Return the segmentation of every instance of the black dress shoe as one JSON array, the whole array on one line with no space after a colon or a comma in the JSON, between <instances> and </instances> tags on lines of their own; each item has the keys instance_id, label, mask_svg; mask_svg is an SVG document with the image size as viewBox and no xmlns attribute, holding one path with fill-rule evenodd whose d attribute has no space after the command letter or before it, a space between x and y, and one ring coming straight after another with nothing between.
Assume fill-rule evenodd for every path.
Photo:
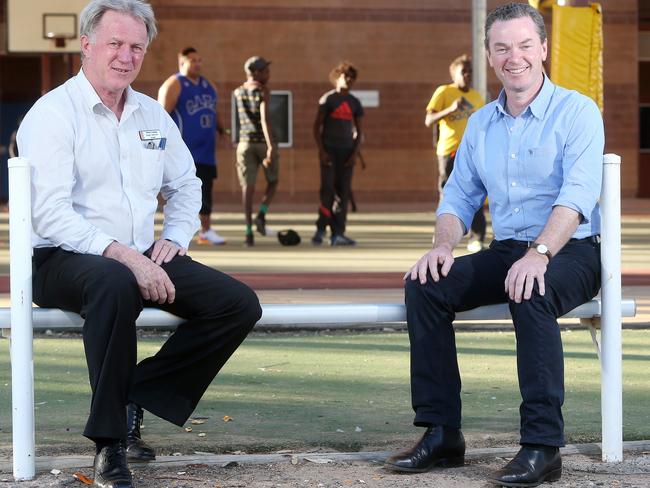
<instances>
[{"instance_id":1,"label":"black dress shoe","mask_svg":"<svg viewBox=\"0 0 650 488\"><path fill-rule=\"evenodd\" d=\"M129 461L151 461L156 459L155 450L141 439L140 428L142 424L143 416L143 411L141 407L134 403L127 404L127 424L126 451L127 457Z\"/></svg>"},{"instance_id":2,"label":"black dress shoe","mask_svg":"<svg viewBox=\"0 0 650 488\"><path fill-rule=\"evenodd\" d=\"M559 448L551 446L523 446L512 460L503 468L495 473L490 481L497 485L509 487L534 487L546 481L552 482L560 479L562 471L562 463Z\"/></svg>"},{"instance_id":3,"label":"black dress shoe","mask_svg":"<svg viewBox=\"0 0 650 488\"><path fill-rule=\"evenodd\" d=\"M459 429L445 426L433 426L428 428L416 446L409 450L390 457L385 461L384 467L395 471L420 473L428 471L435 467L458 467L464 464L465 443L463 435Z\"/></svg>"},{"instance_id":4,"label":"black dress shoe","mask_svg":"<svg viewBox=\"0 0 650 488\"><path fill-rule=\"evenodd\" d=\"M104 446L95 457L94 464L94 480L93 487L100 488L134 488L131 473L128 467L126 459L126 453L122 441L116 443Z\"/></svg>"}]
</instances>

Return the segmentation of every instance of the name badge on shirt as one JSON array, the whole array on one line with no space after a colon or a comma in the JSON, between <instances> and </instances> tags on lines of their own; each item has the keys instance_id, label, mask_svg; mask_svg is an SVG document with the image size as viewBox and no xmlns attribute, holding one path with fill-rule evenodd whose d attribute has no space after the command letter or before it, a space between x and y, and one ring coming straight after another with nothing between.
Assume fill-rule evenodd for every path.
<instances>
[{"instance_id":1,"label":"name badge on shirt","mask_svg":"<svg viewBox=\"0 0 650 488\"><path fill-rule=\"evenodd\" d=\"M162 136L160 130L155 129L157 130L143 130L139 131L139 134L140 140L144 141L157 140L161 139Z\"/></svg>"},{"instance_id":2,"label":"name badge on shirt","mask_svg":"<svg viewBox=\"0 0 650 488\"><path fill-rule=\"evenodd\" d=\"M139 132L139 136L145 149L158 150L164 150L166 145L166 138L162 137L160 130L143 130Z\"/></svg>"}]
</instances>

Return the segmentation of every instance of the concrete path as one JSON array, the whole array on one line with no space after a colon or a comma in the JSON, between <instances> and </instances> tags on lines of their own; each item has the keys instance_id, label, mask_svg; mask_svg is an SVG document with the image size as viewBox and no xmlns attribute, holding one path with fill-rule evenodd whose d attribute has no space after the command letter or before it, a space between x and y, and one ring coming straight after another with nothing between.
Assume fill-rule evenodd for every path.
<instances>
[{"instance_id":1,"label":"concrete path","mask_svg":"<svg viewBox=\"0 0 650 488\"><path fill-rule=\"evenodd\" d=\"M202 246L192 243L190 253L197 259L228 273L277 273L286 276L297 273L381 273L395 282L430 246L435 217L432 211L408 211L376 212L370 211L350 215L348 230L349 235L357 240L358 246L351 248L335 248L325 245L317 247L311 245L310 240L314 230L315 214L306 212L270 212L268 219L269 227L277 230L291 228L299 232L303 241L298 247L282 247L275 237L256 236L256 245L252 248L244 248L244 228L241 214L237 212L213 214L213 226L229 240L225 246ZM650 284L650 209L647 214L624 214L622 221L622 266L625 275L637 276L635 284ZM0 212L0 276L9 274L8 228L8 214ZM467 252L462 244L457 249L458 256ZM640 282L638 277L647 277L647 283ZM161 229L161 215L156 228ZM488 227L488 238L492 230Z\"/></svg>"}]
</instances>

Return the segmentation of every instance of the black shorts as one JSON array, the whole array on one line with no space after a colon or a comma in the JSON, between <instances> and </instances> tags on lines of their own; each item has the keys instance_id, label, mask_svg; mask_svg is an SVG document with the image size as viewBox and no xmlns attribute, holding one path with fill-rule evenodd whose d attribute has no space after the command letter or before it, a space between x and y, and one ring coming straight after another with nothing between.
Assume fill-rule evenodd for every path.
<instances>
[{"instance_id":1,"label":"black shorts","mask_svg":"<svg viewBox=\"0 0 650 488\"><path fill-rule=\"evenodd\" d=\"M197 177L202 181L202 205L199 214L204 215L209 215L212 210L212 196L213 182L217 177L217 169L216 165L200 164L195 164Z\"/></svg>"}]
</instances>

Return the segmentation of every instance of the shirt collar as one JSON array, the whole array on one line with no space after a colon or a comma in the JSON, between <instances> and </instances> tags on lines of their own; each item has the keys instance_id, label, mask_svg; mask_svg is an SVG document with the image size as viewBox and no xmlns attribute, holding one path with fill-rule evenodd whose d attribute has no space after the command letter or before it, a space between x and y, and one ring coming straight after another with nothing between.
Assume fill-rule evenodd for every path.
<instances>
[{"instance_id":1,"label":"shirt collar","mask_svg":"<svg viewBox=\"0 0 650 488\"><path fill-rule=\"evenodd\" d=\"M539 119L542 119L551 101L552 96L555 90L555 86L545 74L543 84L538 94L529 106L532 115Z\"/></svg>"},{"instance_id":2,"label":"shirt collar","mask_svg":"<svg viewBox=\"0 0 650 488\"><path fill-rule=\"evenodd\" d=\"M504 89L501 89L495 104L495 110L492 118L493 120L499 118L499 119L507 115L507 112L505 107L506 103L506 97Z\"/></svg>"},{"instance_id":3,"label":"shirt collar","mask_svg":"<svg viewBox=\"0 0 650 488\"><path fill-rule=\"evenodd\" d=\"M523 113L529 111L535 118L542 119L551 101L552 96L555 90L555 86L545 74L544 75L543 84L539 92ZM493 118L498 117L502 117L508 114L506 107L506 95L504 89L502 89L496 101L495 108L495 112Z\"/></svg>"},{"instance_id":4,"label":"shirt collar","mask_svg":"<svg viewBox=\"0 0 650 488\"><path fill-rule=\"evenodd\" d=\"M77 84L88 108L92 111L99 105L105 107L99 96L81 68L76 78ZM126 94L124 114L129 114L140 108L145 108L145 106L141 104L134 90L129 85L125 92Z\"/></svg>"},{"instance_id":5,"label":"shirt collar","mask_svg":"<svg viewBox=\"0 0 650 488\"><path fill-rule=\"evenodd\" d=\"M100 98L85 75L82 67L76 77L76 82L85 103L90 110L94 110L97 105L103 105Z\"/></svg>"}]
</instances>

